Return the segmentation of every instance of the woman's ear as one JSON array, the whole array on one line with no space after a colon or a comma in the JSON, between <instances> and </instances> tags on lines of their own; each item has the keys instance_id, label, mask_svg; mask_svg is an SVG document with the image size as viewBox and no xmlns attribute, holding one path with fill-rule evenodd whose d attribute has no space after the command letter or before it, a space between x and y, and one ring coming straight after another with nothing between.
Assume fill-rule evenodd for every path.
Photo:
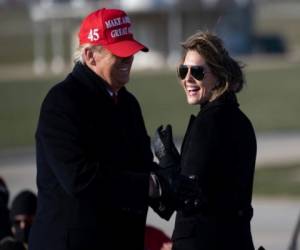
<instances>
[{"instance_id":1,"label":"woman's ear","mask_svg":"<svg viewBox=\"0 0 300 250\"><path fill-rule=\"evenodd\" d=\"M84 48L83 55L84 62L89 66L94 66L96 64L94 56L94 53L91 48Z\"/></svg>"},{"instance_id":2,"label":"woman's ear","mask_svg":"<svg viewBox=\"0 0 300 250\"><path fill-rule=\"evenodd\" d=\"M215 80L213 90L215 90L219 88L223 83L224 82L220 79L216 78L216 82Z\"/></svg>"}]
</instances>

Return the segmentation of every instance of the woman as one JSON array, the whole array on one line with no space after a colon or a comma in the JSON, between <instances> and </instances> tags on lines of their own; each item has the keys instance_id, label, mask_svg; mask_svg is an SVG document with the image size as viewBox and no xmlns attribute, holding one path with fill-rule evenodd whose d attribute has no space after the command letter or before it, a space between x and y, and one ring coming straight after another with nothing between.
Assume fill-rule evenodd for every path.
<instances>
[{"instance_id":1,"label":"woman","mask_svg":"<svg viewBox=\"0 0 300 250\"><path fill-rule=\"evenodd\" d=\"M179 209L177 213L174 232L172 237L174 250L254 250L250 227L250 222L253 212L251 205L253 180L256 155L256 137L250 121L239 108L235 93L239 92L245 83L241 67L228 53L224 47L222 42L215 34L199 32L191 36L183 44L184 52L182 63L178 68L178 74L189 104L200 105L201 109L196 117L192 116L185 135L181 149L181 174L188 176L196 176L202 192L201 204L195 204L195 209L188 212Z\"/></svg>"}]
</instances>

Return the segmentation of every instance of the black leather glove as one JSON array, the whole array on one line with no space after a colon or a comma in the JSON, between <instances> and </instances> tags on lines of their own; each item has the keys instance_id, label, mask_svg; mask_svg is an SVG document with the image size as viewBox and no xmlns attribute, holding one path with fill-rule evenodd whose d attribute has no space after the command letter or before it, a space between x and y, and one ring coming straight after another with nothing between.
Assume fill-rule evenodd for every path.
<instances>
[{"instance_id":1,"label":"black leather glove","mask_svg":"<svg viewBox=\"0 0 300 250\"><path fill-rule=\"evenodd\" d=\"M154 163L153 168L151 174L151 178L156 178L155 182L156 186L151 188L151 189L156 191L149 192L157 195L150 195L150 205L155 212L162 218L169 220L174 212L175 211L174 196L172 189L170 185L173 181L172 176L179 174L179 170L178 165L172 165L169 167L165 168Z\"/></svg>"},{"instance_id":2,"label":"black leather glove","mask_svg":"<svg viewBox=\"0 0 300 250\"><path fill-rule=\"evenodd\" d=\"M164 129L162 125L158 127L154 136L153 144L155 156L158 158L160 166L165 167L169 167L172 165L178 165L180 161L180 156L175 145L174 145L171 125L167 125Z\"/></svg>"},{"instance_id":3,"label":"black leather glove","mask_svg":"<svg viewBox=\"0 0 300 250\"><path fill-rule=\"evenodd\" d=\"M160 199L162 203L168 208L172 208L175 210L179 210L189 213L199 208L202 204L202 193L197 180L194 176L185 176L179 173L179 168L174 166L166 168L158 167L154 173L157 177L160 185L161 191L161 195Z\"/></svg>"}]
</instances>

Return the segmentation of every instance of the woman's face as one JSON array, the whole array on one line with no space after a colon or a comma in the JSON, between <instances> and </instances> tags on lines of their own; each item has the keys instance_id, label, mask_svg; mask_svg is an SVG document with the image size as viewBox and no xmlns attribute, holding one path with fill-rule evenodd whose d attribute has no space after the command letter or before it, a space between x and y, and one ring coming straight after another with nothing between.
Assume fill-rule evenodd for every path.
<instances>
[{"instance_id":1,"label":"woman's face","mask_svg":"<svg viewBox=\"0 0 300 250\"><path fill-rule=\"evenodd\" d=\"M210 100L212 93L213 88L217 85L217 76L213 75L206 63L203 57L195 50L188 50L183 63L183 67L187 66L188 69L186 75L183 75L181 82L181 84L186 94L188 104L201 104L205 102ZM200 76L200 80L196 73L197 80L193 75L193 71L201 70L201 67L203 67L203 80ZM196 69L191 69L191 66L201 66L200 68L194 67ZM200 73L201 76L201 72Z\"/></svg>"}]
</instances>

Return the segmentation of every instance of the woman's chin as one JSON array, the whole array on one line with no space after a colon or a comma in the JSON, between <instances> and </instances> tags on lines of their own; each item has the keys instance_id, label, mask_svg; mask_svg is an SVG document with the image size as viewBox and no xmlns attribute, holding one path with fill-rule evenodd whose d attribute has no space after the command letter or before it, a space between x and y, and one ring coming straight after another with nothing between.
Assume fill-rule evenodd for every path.
<instances>
[{"instance_id":1,"label":"woman's chin","mask_svg":"<svg viewBox=\"0 0 300 250\"><path fill-rule=\"evenodd\" d=\"M200 103L199 97L198 99L196 96L194 96L190 97L192 96L187 96L187 103L191 105L195 105Z\"/></svg>"}]
</instances>

